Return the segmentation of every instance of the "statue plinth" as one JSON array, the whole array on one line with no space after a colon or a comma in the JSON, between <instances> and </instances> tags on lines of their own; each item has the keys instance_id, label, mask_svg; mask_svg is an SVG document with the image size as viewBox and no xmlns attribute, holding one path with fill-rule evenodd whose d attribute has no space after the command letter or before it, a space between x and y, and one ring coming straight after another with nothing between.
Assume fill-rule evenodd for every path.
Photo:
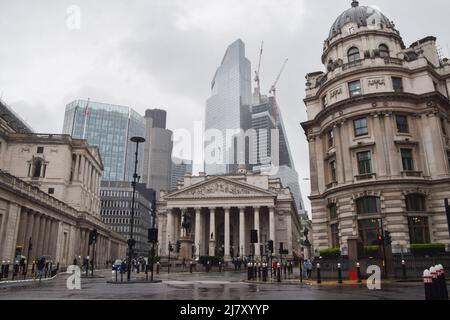
<instances>
[{"instance_id":1,"label":"statue plinth","mask_svg":"<svg viewBox=\"0 0 450 320\"><path fill-rule=\"evenodd\" d=\"M184 259L187 261L191 260L192 258L192 249L193 241L191 237L189 236L184 236L180 237L180 248L179 259Z\"/></svg>"},{"instance_id":2,"label":"statue plinth","mask_svg":"<svg viewBox=\"0 0 450 320\"><path fill-rule=\"evenodd\" d=\"M215 256L215 252L216 242L214 239L210 239L209 242L209 256Z\"/></svg>"}]
</instances>

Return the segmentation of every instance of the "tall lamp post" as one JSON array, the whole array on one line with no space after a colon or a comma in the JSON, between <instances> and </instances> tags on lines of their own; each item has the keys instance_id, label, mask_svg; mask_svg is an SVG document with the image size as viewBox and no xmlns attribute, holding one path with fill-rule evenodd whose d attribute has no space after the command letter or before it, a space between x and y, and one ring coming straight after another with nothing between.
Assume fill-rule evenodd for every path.
<instances>
[{"instance_id":1,"label":"tall lamp post","mask_svg":"<svg viewBox=\"0 0 450 320\"><path fill-rule=\"evenodd\" d=\"M129 249L128 251L129 255L128 260L127 281L131 281L131 262L133 254L133 246L135 245L135 241L133 238L134 219L135 197L135 191L137 183L139 179L137 172L139 143L145 143L145 139L141 137L132 137L129 141L136 143L135 160L135 167L133 176L133 180L131 184L133 188L132 197L131 211L130 228L130 238L127 240Z\"/></svg>"}]
</instances>

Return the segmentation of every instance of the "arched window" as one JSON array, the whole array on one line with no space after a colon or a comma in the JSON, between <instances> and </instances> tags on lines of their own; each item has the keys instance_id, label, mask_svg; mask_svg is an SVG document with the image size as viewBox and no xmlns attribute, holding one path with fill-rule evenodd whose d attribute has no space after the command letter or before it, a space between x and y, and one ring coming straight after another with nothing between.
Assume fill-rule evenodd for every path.
<instances>
[{"instance_id":1,"label":"arched window","mask_svg":"<svg viewBox=\"0 0 450 320\"><path fill-rule=\"evenodd\" d=\"M40 159L35 159L33 163L33 173L32 177L35 178L39 178L41 176L42 164L42 160Z\"/></svg>"},{"instance_id":2,"label":"arched window","mask_svg":"<svg viewBox=\"0 0 450 320\"><path fill-rule=\"evenodd\" d=\"M354 47L353 47L348 50L348 59L349 63L355 62L360 60L360 52L358 48Z\"/></svg>"},{"instance_id":3,"label":"arched window","mask_svg":"<svg viewBox=\"0 0 450 320\"><path fill-rule=\"evenodd\" d=\"M389 48L386 45L382 44L379 47L379 49L380 57L385 58L390 56Z\"/></svg>"},{"instance_id":4,"label":"arched window","mask_svg":"<svg viewBox=\"0 0 450 320\"><path fill-rule=\"evenodd\" d=\"M372 196L368 196L366 197L360 198L356 200L356 204L357 214L374 214L381 213L381 201L379 197Z\"/></svg>"},{"instance_id":5,"label":"arched window","mask_svg":"<svg viewBox=\"0 0 450 320\"><path fill-rule=\"evenodd\" d=\"M421 194L410 194L405 197L406 199L406 208L408 212L425 212L426 210L425 196Z\"/></svg>"}]
</instances>

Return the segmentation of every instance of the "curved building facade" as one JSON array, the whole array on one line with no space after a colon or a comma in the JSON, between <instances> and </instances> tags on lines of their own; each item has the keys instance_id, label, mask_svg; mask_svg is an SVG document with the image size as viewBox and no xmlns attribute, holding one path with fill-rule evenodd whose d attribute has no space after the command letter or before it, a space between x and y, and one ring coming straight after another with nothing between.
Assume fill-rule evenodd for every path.
<instances>
[{"instance_id":1,"label":"curved building facade","mask_svg":"<svg viewBox=\"0 0 450 320\"><path fill-rule=\"evenodd\" d=\"M359 5L358 1L353 1L351 7L340 15L332 26L328 37L324 43L322 59L326 72L315 72L307 75L305 104L307 108L308 121L302 124L309 143L311 175L311 194L314 244L317 249L340 248L342 254L346 254L348 239L359 239L365 246L376 244L377 235L390 231L393 252L407 252L414 243L444 243L449 251L450 242L444 202L444 198L450 198L450 132L449 119L450 63L439 56L435 37L427 37L406 47L393 22L377 9Z\"/></svg>"}]
</instances>

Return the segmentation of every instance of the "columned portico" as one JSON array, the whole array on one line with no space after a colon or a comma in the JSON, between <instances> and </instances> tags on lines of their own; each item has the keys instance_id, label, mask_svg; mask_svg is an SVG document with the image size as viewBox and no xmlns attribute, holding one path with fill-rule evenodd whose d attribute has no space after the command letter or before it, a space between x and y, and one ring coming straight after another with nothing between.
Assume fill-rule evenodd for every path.
<instances>
[{"instance_id":1,"label":"columned portico","mask_svg":"<svg viewBox=\"0 0 450 320\"><path fill-rule=\"evenodd\" d=\"M300 238L300 226L294 200L290 191L282 186L278 179L272 179L267 176L255 175L246 183L247 176L205 177L203 181L197 176L194 183L188 183L187 187L168 194L162 192L160 201L158 201L159 225L162 234L160 246L162 256L168 256L168 240L174 244L181 239L182 249L171 252L171 259L187 260L198 259L203 256L215 256L223 258L225 262L230 261L234 258L248 259L253 252L250 240L250 230L255 228L258 232L258 242L255 246L254 256L256 260L264 260L269 254L263 245L269 240L273 240L275 249L280 241L285 243L285 247L291 249L287 256L298 255L300 250L295 247L298 243L289 244L292 239ZM180 230L183 219L182 212L186 214L186 218L191 224L187 230ZM185 248L189 241L195 254ZM274 224L277 218L280 225Z\"/></svg>"}]
</instances>

